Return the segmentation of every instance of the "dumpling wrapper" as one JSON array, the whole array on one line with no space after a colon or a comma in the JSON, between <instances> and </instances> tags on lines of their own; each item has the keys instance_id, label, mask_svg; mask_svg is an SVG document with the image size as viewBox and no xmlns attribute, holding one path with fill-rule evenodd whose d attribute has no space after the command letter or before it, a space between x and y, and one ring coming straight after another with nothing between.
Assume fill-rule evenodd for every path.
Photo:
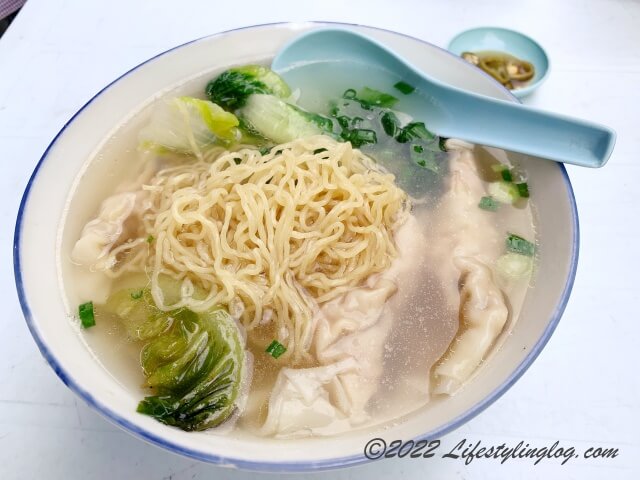
<instances>
[{"instance_id":1,"label":"dumpling wrapper","mask_svg":"<svg viewBox=\"0 0 640 480\"><path fill-rule=\"evenodd\" d=\"M122 243L136 234L135 219L140 217L146 206L148 195L143 186L152 176L158 168L158 163L147 157L136 177L132 181L124 183L118 188L118 192L105 199L101 204L97 215L85 225L71 252L72 261L77 264L88 267L90 271L104 271L113 267L115 263L115 258L109 254L117 245Z\"/></svg>"},{"instance_id":2,"label":"dumpling wrapper","mask_svg":"<svg viewBox=\"0 0 640 480\"><path fill-rule=\"evenodd\" d=\"M120 185L115 194L102 201L98 210L98 214L85 225L71 252L71 261L79 267L75 270L77 291L80 298L91 299L96 303L102 303L107 300L113 281L112 277L104 274L116 265L116 254L112 252L128 240L140 234L142 229L140 219L143 211L147 208L148 193L143 187L158 169L159 165L155 159L147 156L142 165L135 167L138 171L135 178ZM122 248L128 249L145 242L146 238L140 238Z\"/></svg>"},{"instance_id":3,"label":"dumpling wrapper","mask_svg":"<svg viewBox=\"0 0 640 480\"><path fill-rule=\"evenodd\" d=\"M331 382L335 381L337 375L357 371L357 363L352 357L341 362L319 367L303 369L284 368L280 372L272 391L267 418L261 430L263 435L275 435L281 438L314 434L321 435L328 435L351 428L348 418L335 404L327 387Z\"/></svg>"},{"instance_id":4,"label":"dumpling wrapper","mask_svg":"<svg viewBox=\"0 0 640 480\"><path fill-rule=\"evenodd\" d=\"M379 377L382 373L382 358L384 343L391 326L389 315L380 321L386 299L396 291L395 283L381 277L373 286L354 290L324 305L316 315L317 326L314 341L317 359L323 366L303 369L285 368L280 370L270 398L267 418L262 429L262 434L280 437L310 435L331 435L348 429L353 425L362 423L369 418L364 409L369 399L377 389Z\"/></svg>"},{"instance_id":5,"label":"dumpling wrapper","mask_svg":"<svg viewBox=\"0 0 640 480\"><path fill-rule=\"evenodd\" d=\"M494 282L491 270L481 262L475 259L466 257L456 257L455 264L461 270L460 309L460 316L464 324L462 332L457 335L443 361L434 368L434 375L437 380L434 389L435 394L443 393L450 394L458 390L477 368L503 329L509 313L505 303L503 294Z\"/></svg>"},{"instance_id":6,"label":"dumpling wrapper","mask_svg":"<svg viewBox=\"0 0 640 480\"><path fill-rule=\"evenodd\" d=\"M105 270L111 268L115 260L108 255L113 247L121 238L125 230L125 223L131 215L136 205L137 193L127 192L114 195L105 199L102 203L97 217L87 223L84 228L71 253L72 260L81 265L88 266L93 270Z\"/></svg>"},{"instance_id":7,"label":"dumpling wrapper","mask_svg":"<svg viewBox=\"0 0 640 480\"><path fill-rule=\"evenodd\" d=\"M262 434L283 437L336 434L365 423L370 417L366 408L371 397L377 392L383 371L383 360L385 344L393 323L393 315L385 309L385 303L397 290L399 281L410 287L412 270L419 268L419 263L414 260L424 253L424 239L415 217L409 217L396 233L395 241L401 256L396 258L388 270L369 278L366 286L351 291L323 305L316 314L316 328L313 341L315 354L322 367L299 369L285 368L280 371L270 397L267 419L262 429ZM425 385L429 381L425 373Z\"/></svg>"},{"instance_id":8,"label":"dumpling wrapper","mask_svg":"<svg viewBox=\"0 0 640 480\"><path fill-rule=\"evenodd\" d=\"M448 302L460 310L460 328L447 352L433 369L433 393L454 394L471 376L486 356L507 322L509 313L504 297L495 280L490 267L499 256L503 248L504 240L490 219L489 214L478 207L479 200L487 194L470 147L461 142L449 141L447 145L451 149L450 166L450 183L448 192L443 197L429 241L429 254L448 295Z\"/></svg>"}]
</instances>

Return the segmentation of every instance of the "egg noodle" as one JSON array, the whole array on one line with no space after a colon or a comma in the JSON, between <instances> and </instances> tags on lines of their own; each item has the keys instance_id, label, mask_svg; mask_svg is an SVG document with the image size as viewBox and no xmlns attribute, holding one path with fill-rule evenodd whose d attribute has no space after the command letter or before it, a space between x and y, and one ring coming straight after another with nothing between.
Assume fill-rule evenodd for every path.
<instances>
[{"instance_id":1,"label":"egg noodle","mask_svg":"<svg viewBox=\"0 0 640 480\"><path fill-rule=\"evenodd\" d=\"M112 253L120 255L117 271L149 271L153 298L162 311L184 307L200 312L220 303L240 310L239 316L247 331L272 322L279 341L287 346L287 354L294 361L308 357L313 331L313 314L317 305L328 301L361 284L369 275L386 270L397 255L392 233L405 219L409 209L407 194L394 184L394 177L348 143L340 143L327 136L315 136L276 146L267 154L248 148L232 152L218 148L208 151L199 159L160 171L142 187L148 196L142 214L142 226L136 237ZM181 301L167 305L158 281L160 275L168 275L181 281Z\"/></svg>"}]
</instances>

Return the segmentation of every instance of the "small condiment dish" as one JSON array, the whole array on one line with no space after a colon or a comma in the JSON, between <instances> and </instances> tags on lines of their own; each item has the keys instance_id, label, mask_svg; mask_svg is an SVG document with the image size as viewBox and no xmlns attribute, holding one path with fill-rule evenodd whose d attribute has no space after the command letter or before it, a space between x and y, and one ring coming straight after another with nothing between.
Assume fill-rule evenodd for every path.
<instances>
[{"instance_id":1,"label":"small condiment dish","mask_svg":"<svg viewBox=\"0 0 640 480\"><path fill-rule=\"evenodd\" d=\"M525 86L511 90L512 94L519 98L523 98L531 93L543 83L549 73L549 59L544 49L533 39L517 31L498 27L480 27L461 32L450 41L446 49L459 56L464 52L475 52L492 51L503 52L534 64L535 72L533 79Z\"/></svg>"}]
</instances>

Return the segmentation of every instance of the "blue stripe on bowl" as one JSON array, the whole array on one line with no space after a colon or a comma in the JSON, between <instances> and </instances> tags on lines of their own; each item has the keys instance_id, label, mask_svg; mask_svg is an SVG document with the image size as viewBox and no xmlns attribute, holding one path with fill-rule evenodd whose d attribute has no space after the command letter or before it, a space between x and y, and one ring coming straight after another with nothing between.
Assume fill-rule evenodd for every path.
<instances>
[{"instance_id":1,"label":"blue stripe on bowl","mask_svg":"<svg viewBox=\"0 0 640 480\"><path fill-rule=\"evenodd\" d=\"M99 95L127 75L149 62L167 53L206 38L223 36L238 31L254 28L266 28L291 25L288 21L250 26L234 29L197 39L172 48L151 58L131 69L103 88L72 116L48 146L35 168L28 182L19 207L14 236L13 252L15 281L20 303L28 327L41 353L62 381L66 385L89 405L109 420L138 437L160 447L185 456L217 465L232 467L253 471L270 472L301 472L341 468L369 462L364 454L317 461L310 460L290 462L286 461L260 462L239 458L225 457L197 450L187 448L150 432L123 418L96 399L79 385L60 365L44 343L35 324L26 298L22 277L20 257L20 243L24 211L34 182L51 149L66 129L84 109L88 107ZM557 163L567 189L570 203L574 236L572 245L570 271L561 297L547 326L541 337L521 363L505 381L482 401L441 427L414 440L439 438L454 430L480 413L499 398L519 379L541 352L555 329L566 307L574 282L577 267L579 244L579 227L578 214L573 190L566 170L563 164ZM459 60L461 64L477 73L483 74L493 82L500 86L493 78L448 51L417 38L390 30L356 24L320 21L310 23L319 27L324 26L364 27L399 35L439 49ZM520 101L512 95L514 101Z\"/></svg>"}]
</instances>

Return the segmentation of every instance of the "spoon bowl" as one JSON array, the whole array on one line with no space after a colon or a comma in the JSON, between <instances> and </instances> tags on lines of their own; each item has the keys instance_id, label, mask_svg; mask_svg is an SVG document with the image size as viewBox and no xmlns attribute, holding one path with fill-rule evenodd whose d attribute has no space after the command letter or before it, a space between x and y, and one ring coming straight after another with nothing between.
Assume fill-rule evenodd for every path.
<instances>
[{"instance_id":1,"label":"spoon bowl","mask_svg":"<svg viewBox=\"0 0 640 480\"><path fill-rule=\"evenodd\" d=\"M421 114L419 120L424 121L429 129L440 136L458 138L474 143L527 154L550 160L588 167L601 167L607 162L615 143L615 132L607 127L530 107L487 97L445 84L421 72L384 46L367 37L348 30L330 28L308 32L292 40L277 54L272 63L272 68L286 79L293 70L314 65L313 69L305 69L317 76L320 70L330 77L332 69L348 69L352 64L386 70L416 88L412 98Z\"/></svg>"}]
</instances>

